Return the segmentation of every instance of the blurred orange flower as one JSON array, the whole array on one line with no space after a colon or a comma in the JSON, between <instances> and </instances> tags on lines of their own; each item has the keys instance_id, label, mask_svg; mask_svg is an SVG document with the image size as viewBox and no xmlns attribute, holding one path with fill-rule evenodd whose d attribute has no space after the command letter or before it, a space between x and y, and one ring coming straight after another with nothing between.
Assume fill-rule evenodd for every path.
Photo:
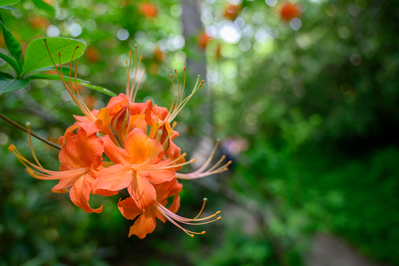
<instances>
[{"instance_id":1,"label":"blurred orange flower","mask_svg":"<svg viewBox=\"0 0 399 266\"><path fill-rule=\"evenodd\" d=\"M39 16L34 16L29 19L29 23L33 28L40 29L48 29L46 28L50 25L50 21L47 19L43 17Z\"/></svg>"},{"instance_id":2,"label":"blurred orange flower","mask_svg":"<svg viewBox=\"0 0 399 266\"><path fill-rule=\"evenodd\" d=\"M289 2L285 2L281 8L280 11L280 15L281 19L288 22L289 21L295 17L299 17L301 13L299 7L295 4Z\"/></svg>"},{"instance_id":3,"label":"blurred orange flower","mask_svg":"<svg viewBox=\"0 0 399 266\"><path fill-rule=\"evenodd\" d=\"M224 6L224 10L223 17L227 19L232 20L232 21L236 19L242 8L242 6L240 4L236 5L228 3Z\"/></svg>"},{"instance_id":4,"label":"blurred orange flower","mask_svg":"<svg viewBox=\"0 0 399 266\"><path fill-rule=\"evenodd\" d=\"M157 62L163 62L165 60L166 56L166 54L161 50L159 46L156 46L154 50L154 52L155 58Z\"/></svg>"},{"instance_id":5,"label":"blurred orange flower","mask_svg":"<svg viewBox=\"0 0 399 266\"><path fill-rule=\"evenodd\" d=\"M205 30L204 30L200 32L197 37L197 43L199 47L203 50L205 50L208 45L212 40L212 37L207 34L206 34Z\"/></svg>"},{"instance_id":6,"label":"blurred orange flower","mask_svg":"<svg viewBox=\"0 0 399 266\"><path fill-rule=\"evenodd\" d=\"M88 46L85 52L85 56L90 62L94 63L98 62L100 58L100 54L98 49L94 46L90 46L92 45Z\"/></svg>"},{"instance_id":7,"label":"blurred orange flower","mask_svg":"<svg viewBox=\"0 0 399 266\"><path fill-rule=\"evenodd\" d=\"M139 4L139 9L140 13L144 15L145 17L150 18L155 18L157 15L158 9L156 5L150 2L144 2Z\"/></svg>"}]
</instances>

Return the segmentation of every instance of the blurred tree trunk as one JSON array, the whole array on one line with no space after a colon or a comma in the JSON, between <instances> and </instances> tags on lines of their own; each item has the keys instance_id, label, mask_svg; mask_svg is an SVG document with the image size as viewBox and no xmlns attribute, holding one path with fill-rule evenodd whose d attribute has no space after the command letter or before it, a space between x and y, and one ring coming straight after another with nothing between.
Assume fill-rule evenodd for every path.
<instances>
[{"instance_id":1,"label":"blurred tree trunk","mask_svg":"<svg viewBox=\"0 0 399 266\"><path fill-rule=\"evenodd\" d=\"M200 16L201 1L197 0L182 0L182 15L183 33L186 43L185 48L187 55L187 70L191 75L198 74L206 81L206 61L205 52L198 47L197 42L197 36L203 29L203 27ZM197 117L203 118L200 122L201 128L208 137L199 142L199 145L202 149L206 146L213 147L207 143L203 143L210 140L213 141L215 137L213 118L213 97L210 83L206 82L199 93L202 97L202 104L197 112L198 112ZM258 221L261 231L272 244L276 258L281 266L286 266L285 255L285 249L278 239L269 231L269 221L265 220L259 208L251 211ZM249 210L244 201L237 201L238 197L232 196L232 191L222 191L218 191L229 200L239 205L245 209ZM206 187L211 188L205 181L200 184Z\"/></svg>"},{"instance_id":2,"label":"blurred tree trunk","mask_svg":"<svg viewBox=\"0 0 399 266\"><path fill-rule=\"evenodd\" d=\"M202 31L203 27L200 16L201 1L197 0L182 0L182 16L181 16L183 27L183 33L186 43L185 48L187 56L187 70L190 76L200 75L205 81L202 87L198 93L201 95L202 102L200 108L196 109L197 116L202 120L198 121L202 131L211 139L215 139L214 134L213 111L213 97L210 85L206 80L206 60L205 53L197 44L197 36ZM189 86L194 85L189 82Z\"/></svg>"},{"instance_id":3,"label":"blurred tree trunk","mask_svg":"<svg viewBox=\"0 0 399 266\"><path fill-rule=\"evenodd\" d=\"M184 37L186 41L186 50L188 51L188 55L197 55L195 56L187 56L187 69L193 73L198 74L205 78L206 74L206 62L205 55L204 51L200 49L196 44L195 39L203 27L200 17L200 1L196 0L182 0L182 22L184 27L183 32Z\"/></svg>"}]
</instances>

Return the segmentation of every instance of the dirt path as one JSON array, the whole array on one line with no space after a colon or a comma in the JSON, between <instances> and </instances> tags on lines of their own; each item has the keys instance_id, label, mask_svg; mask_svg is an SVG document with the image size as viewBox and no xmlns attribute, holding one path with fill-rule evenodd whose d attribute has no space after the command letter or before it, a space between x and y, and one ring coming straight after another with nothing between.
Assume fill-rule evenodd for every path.
<instances>
[{"instance_id":1,"label":"dirt path","mask_svg":"<svg viewBox=\"0 0 399 266\"><path fill-rule=\"evenodd\" d=\"M317 234L305 260L306 265L311 266L389 266L387 265L374 263L364 256L360 254L352 247L342 240L334 236L325 234Z\"/></svg>"}]
</instances>

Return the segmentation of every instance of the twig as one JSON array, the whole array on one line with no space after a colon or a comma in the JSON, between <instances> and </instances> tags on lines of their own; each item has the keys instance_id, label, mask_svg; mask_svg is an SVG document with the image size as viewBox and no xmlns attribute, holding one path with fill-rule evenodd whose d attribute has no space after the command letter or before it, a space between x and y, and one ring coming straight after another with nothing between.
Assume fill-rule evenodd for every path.
<instances>
[{"instance_id":1,"label":"twig","mask_svg":"<svg viewBox=\"0 0 399 266\"><path fill-rule=\"evenodd\" d=\"M61 148L60 146L49 141L39 136L32 132L30 132L31 135L38 139L55 148L61 150ZM22 126L8 118L0 113L0 117L9 123L22 130L28 133L27 129L26 129Z\"/></svg>"}]
</instances>

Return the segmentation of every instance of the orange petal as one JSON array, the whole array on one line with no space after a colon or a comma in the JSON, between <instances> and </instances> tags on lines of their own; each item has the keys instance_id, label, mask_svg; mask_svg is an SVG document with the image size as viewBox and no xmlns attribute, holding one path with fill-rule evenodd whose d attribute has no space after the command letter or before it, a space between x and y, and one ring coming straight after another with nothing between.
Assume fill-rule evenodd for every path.
<instances>
[{"instance_id":1,"label":"orange petal","mask_svg":"<svg viewBox=\"0 0 399 266\"><path fill-rule=\"evenodd\" d=\"M138 175L142 178L147 180L154 184L159 184L168 181L172 180L175 176L175 171L172 169L166 169L168 170L163 170L143 171L137 171ZM159 163L154 166L161 166L165 164L165 162L168 162L169 160L167 161L162 161L162 163Z\"/></svg>"},{"instance_id":2,"label":"orange petal","mask_svg":"<svg viewBox=\"0 0 399 266\"><path fill-rule=\"evenodd\" d=\"M174 213L175 213L179 210L180 206L180 197L177 193L175 196L174 194L174 200L171 205L168 209Z\"/></svg>"},{"instance_id":3,"label":"orange petal","mask_svg":"<svg viewBox=\"0 0 399 266\"><path fill-rule=\"evenodd\" d=\"M75 144L79 153L79 158L86 163L84 165L90 166L95 169L96 169L101 165L102 161L102 157L104 150L104 140L101 138L99 138L95 135L91 135L90 137L86 138L84 134L84 130L80 128L77 132Z\"/></svg>"},{"instance_id":4,"label":"orange petal","mask_svg":"<svg viewBox=\"0 0 399 266\"><path fill-rule=\"evenodd\" d=\"M164 121L167 116L169 113L167 109L168 108L162 107L160 107L155 104L153 107L153 112L160 120Z\"/></svg>"},{"instance_id":5,"label":"orange petal","mask_svg":"<svg viewBox=\"0 0 399 266\"><path fill-rule=\"evenodd\" d=\"M70 197L72 202L83 210L88 213L94 212L99 214L102 210L103 208L102 204L99 208L95 209L92 209L89 205L89 200L91 188L89 184L90 183L85 180L85 176L81 176L80 179L79 177L71 188L70 193Z\"/></svg>"},{"instance_id":6,"label":"orange petal","mask_svg":"<svg viewBox=\"0 0 399 266\"><path fill-rule=\"evenodd\" d=\"M152 112L152 108L153 108L152 104L152 100L150 99L151 100L147 100L147 108L145 110L145 120L149 126L152 126L153 122L153 120L151 116Z\"/></svg>"},{"instance_id":7,"label":"orange petal","mask_svg":"<svg viewBox=\"0 0 399 266\"><path fill-rule=\"evenodd\" d=\"M147 130L147 124L144 118L145 118L145 116L144 114L140 114L138 115L131 115L130 120L129 131L133 130L133 128L139 128L144 132L148 131Z\"/></svg>"},{"instance_id":8,"label":"orange petal","mask_svg":"<svg viewBox=\"0 0 399 266\"><path fill-rule=\"evenodd\" d=\"M94 191L96 192L92 194L96 194L107 197L112 196L113 196L119 193L119 191L113 191L101 189L98 189Z\"/></svg>"},{"instance_id":9,"label":"orange petal","mask_svg":"<svg viewBox=\"0 0 399 266\"><path fill-rule=\"evenodd\" d=\"M55 193L65 193L65 191L67 192L69 191L65 189L71 187L79 177L80 176L73 176L71 177L60 179L59 183L52 188L52 191Z\"/></svg>"},{"instance_id":10,"label":"orange petal","mask_svg":"<svg viewBox=\"0 0 399 266\"><path fill-rule=\"evenodd\" d=\"M106 107L110 109L110 115L112 115L116 113L122 108L128 105L129 101L128 97L124 94L120 93L117 97L112 97Z\"/></svg>"},{"instance_id":11,"label":"orange petal","mask_svg":"<svg viewBox=\"0 0 399 266\"><path fill-rule=\"evenodd\" d=\"M135 115L142 114L144 110L148 107L148 103L130 103L129 106L129 110L131 115Z\"/></svg>"},{"instance_id":12,"label":"orange petal","mask_svg":"<svg viewBox=\"0 0 399 266\"><path fill-rule=\"evenodd\" d=\"M100 138L94 135L87 138L84 129L79 128L76 135L72 133L67 134L66 138L66 142L59 154L59 159L62 165L66 165L73 169L92 166L93 168L97 168L101 165L104 146L104 141Z\"/></svg>"},{"instance_id":13,"label":"orange petal","mask_svg":"<svg viewBox=\"0 0 399 266\"><path fill-rule=\"evenodd\" d=\"M140 177L136 172L133 176L133 178L131 184L127 187L128 191L138 208L142 210L155 204L156 202L156 192L154 187L147 179Z\"/></svg>"},{"instance_id":14,"label":"orange petal","mask_svg":"<svg viewBox=\"0 0 399 266\"><path fill-rule=\"evenodd\" d=\"M158 202L162 202L167 199L171 196L173 195L177 195L181 190L183 186L179 182L178 184L177 179L173 179L173 180L166 182L160 184L155 186L156 191L157 195L157 200Z\"/></svg>"},{"instance_id":15,"label":"orange petal","mask_svg":"<svg viewBox=\"0 0 399 266\"><path fill-rule=\"evenodd\" d=\"M117 164L118 165L113 165L109 167L105 168L98 172L98 177L93 183L93 189L97 194L97 189L102 189L112 191L118 191L127 187L128 187L132 180L133 172L130 167L125 165Z\"/></svg>"},{"instance_id":16,"label":"orange petal","mask_svg":"<svg viewBox=\"0 0 399 266\"><path fill-rule=\"evenodd\" d=\"M72 133L68 133L66 136L65 140L65 144L62 148L59 154L59 160L61 164L66 166L70 169L75 169L80 168L85 166L89 166L90 165L85 165L81 162L79 157L78 154L79 154L76 148L74 138L75 140L76 135Z\"/></svg>"},{"instance_id":17,"label":"orange petal","mask_svg":"<svg viewBox=\"0 0 399 266\"><path fill-rule=\"evenodd\" d=\"M142 210L139 209L131 197L130 197L122 201L120 200L119 199L118 206L118 207L122 215L127 219L132 220L142 213Z\"/></svg>"},{"instance_id":18,"label":"orange petal","mask_svg":"<svg viewBox=\"0 0 399 266\"><path fill-rule=\"evenodd\" d=\"M110 112L109 108L102 108L99 112L97 116L96 125L100 128L102 133L109 136L111 138L112 142L118 145L118 142L112 131L110 127L111 118L112 118L109 113Z\"/></svg>"},{"instance_id":19,"label":"orange petal","mask_svg":"<svg viewBox=\"0 0 399 266\"><path fill-rule=\"evenodd\" d=\"M97 121L91 121L88 123L78 123L78 124L86 133L86 137L88 137L93 134L99 132L101 129L102 128L97 125L99 124L95 122Z\"/></svg>"},{"instance_id":20,"label":"orange petal","mask_svg":"<svg viewBox=\"0 0 399 266\"><path fill-rule=\"evenodd\" d=\"M137 164L142 163L148 159L153 152L155 145L156 141L148 137L141 129L136 128L129 133L126 139L125 146L125 150L131 155L133 159L132 163ZM160 149L164 150L159 142L158 144L156 154ZM163 156L161 151L157 157Z\"/></svg>"},{"instance_id":21,"label":"orange petal","mask_svg":"<svg viewBox=\"0 0 399 266\"><path fill-rule=\"evenodd\" d=\"M145 238L146 235L153 232L156 226L155 213L155 209L151 208L150 209L140 215L140 216L130 228L129 233L129 238L132 234L136 235L141 239Z\"/></svg>"},{"instance_id":22,"label":"orange petal","mask_svg":"<svg viewBox=\"0 0 399 266\"><path fill-rule=\"evenodd\" d=\"M132 164L128 162L132 160L132 159L130 155L123 149L119 147L117 147L107 134L106 136L102 137L104 141L104 152L111 161L116 164L122 164L126 165L128 164Z\"/></svg>"}]
</instances>

